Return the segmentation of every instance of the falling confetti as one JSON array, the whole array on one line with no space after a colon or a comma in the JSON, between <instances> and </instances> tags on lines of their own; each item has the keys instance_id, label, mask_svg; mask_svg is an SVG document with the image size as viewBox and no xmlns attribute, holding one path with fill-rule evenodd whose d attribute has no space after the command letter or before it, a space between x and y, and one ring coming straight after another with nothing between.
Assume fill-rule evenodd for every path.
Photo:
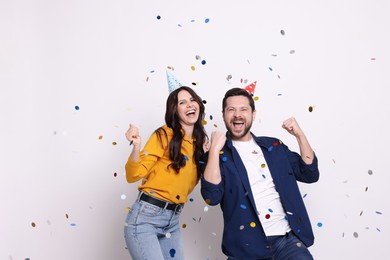
<instances>
[{"instance_id":1,"label":"falling confetti","mask_svg":"<svg viewBox=\"0 0 390 260\"><path fill-rule=\"evenodd\" d=\"M241 225L240 228L240 230L243 230L244 229L244 225Z\"/></svg>"},{"instance_id":2,"label":"falling confetti","mask_svg":"<svg viewBox=\"0 0 390 260\"><path fill-rule=\"evenodd\" d=\"M250 225L252 228L256 227L256 223L255 222L251 222Z\"/></svg>"},{"instance_id":3,"label":"falling confetti","mask_svg":"<svg viewBox=\"0 0 390 260\"><path fill-rule=\"evenodd\" d=\"M359 237L359 234L356 232L354 232L353 235L356 239L357 238Z\"/></svg>"},{"instance_id":4,"label":"falling confetti","mask_svg":"<svg viewBox=\"0 0 390 260\"><path fill-rule=\"evenodd\" d=\"M161 19L161 16L159 15L158 14L156 18L159 20Z\"/></svg>"},{"instance_id":5,"label":"falling confetti","mask_svg":"<svg viewBox=\"0 0 390 260\"><path fill-rule=\"evenodd\" d=\"M166 233L165 237L168 238L172 237L171 236L171 233L169 232L167 233Z\"/></svg>"},{"instance_id":6,"label":"falling confetti","mask_svg":"<svg viewBox=\"0 0 390 260\"><path fill-rule=\"evenodd\" d=\"M195 71L195 66L191 66L191 70L194 71Z\"/></svg>"},{"instance_id":7,"label":"falling confetti","mask_svg":"<svg viewBox=\"0 0 390 260\"><path fill-rule=\"evenodd\" d=\"M101 140L103 139L103 136L99 136L98 139Z\"/></svg>"},{"instance_id":8,"label":"falling confetti","mask_svg":"<svg viewBox=\"0 0 390 260\"><path fill-rule=\"evenodd\" d=\"M283 30L280 31L281 35L285 36L283 35L285 35L285 31Z\"/></svg>"},{"instance_id":9,"label":"falling confetti","mask_svg":"<svg viewBox=\"0 0 390 260\"><path fill-rule=\"evenodd\" d=\"M319 222L317 224L318 227L323 227L323 223Z\"/></svg>"},{"instance_id":10,"label":"falling confetti","mask_svg":"<svg viewBox=\"0 0 390 260\"><path fill-rule=\"evenodd\" d=\"M73 227L77 225L75 223L72 223L69 225Z\"/></svg>"},{"instance_id":11,"label":"falling confetti","mask_svg":"<svg viewBox=\"0 0 390 260\"><path fill-rule=\"evenodd\" d=\"M182 224L182 228L184 229L188 226L186 224Z\"/></svg>"},{"instance_id":12,"label":"falling confetti","mask_svg":"<svg viewBox=\"0 0 390 260\"><path fill-rule=\"evenodd\" d=\"M113 141L115 142L112 142L112 145L115 145L113 146L117 145L117 142Z\"/></svg>"},{"instance_id":13,"label":"falling confetti","mask_svg":"<svg viewBox=\"0 0 390 260\"><path fill-rule=\"evenodd\" d=\"M202 60L201 63L203 65L207 64L206 63L206 60Z\"/></svg>"},{"instance_id":14,"label":"falling confetti","mask_svg":"<svg viewBox=\"0 0 390 260\"><path fill-rule=\"evenodd\" d=\"M114 176L115 177L117 177L117 173L115 171Z\"/></svg>"},{"instance_id":15,"label":"falling confetti","mask_svg":"<svg viewBox=\"0 0 390 260\"><path fill-rule=\"evenodd\" d=\"M242 209L246 209L247 208L245 204L241 204L240 206Z\"/></svg>"},{"instance_id":16,"label":"falling confetti","mask_svg":"<svg viewBox=\"0 0 390 260\"><path fill-rule=\"evenodd\" d=\"M35 228L36 227L36 223L34 221L33 223L32 221L31 226Z\"/></svg>"},{"instance_id":17,"label":"falling confetti","mask_svg":"<svg viewBox=\"0 0 390 260\"><path fill-rule=\"evenodd\" d=\"M174 258L176 252L175 249L170 249L170 251L169 252L171 257Z\"/></svg>"},{"instance_id":18,"label":"falling confetti","mask_svg":"<svg viewBox=\"0 0 390 260\"><path fill-rule=\"evenodd\" d=\"M79 110L80 109L79 106L76 105L75 108L75 110Z\"/></svg>"},{"instance_id":19,"label":"falling confetti","mask_svg":"<svg viewBox=\"0 0 390 260\"><path fill-rule=\"evenodd\" d=\"M205 20L205 23L209 23L210 21L209 17L208 19L207 17Z\"/></svg>"},{"instance_id":20,"label":"falling confetti","mask_svg":"<svg viewBox=\"0 0 390 260\"><path fill-rule=\"evenodd\" d=\"M370 168L370 170L368 170L368 174L371 175L373 174L373 172Z\"/></svg>"},{"instance_id":21,"label":"falling confetti","mask_svg":"<svg viewBox=\"0 0 390 260\"><path fill-rule=\"evenodd\" d=\"M204 212L208 212L209 209L206 205L204 208Z\"/></svg>"},{"instance_id":22,"label":"falling confetti","mask_svg":"<svg viewBox=\"0 0 390 260\"><path fill-rule=\"evenodd\" d=\"M308 111L311 112L312 112L314 108L312 107L314 106L309 106Z\"/></svg>"},{"instance_id":23,"label":"falling confetti","mask_svg":"<svg viewBox=\"0 0 390 260\"><path fill-rule=\"evenodd\" d=\"M125 200L126 199L126 195L124 194L122 194L121 197L122 200Z\"/></svg>"},{"instance_id":24,"label":"falling confetti","mask_svg":"<svg viewBox=\"0 0 390 260\"><path fill-rule=\"evenodd\" d=\"M265 217L267 219L269 219L271 217L270 214L266 214Z\"/></svg>"},{"instance_id":25,"label":"falling confetti","mask_svg":"<svg viewBox=\"0 0 390 260\"><path fill-rule=\"evenodd\" d=\"M288 53L293 54L295 53L295 50L289 50L291 51Z\"/></svg>"}]
</instances>

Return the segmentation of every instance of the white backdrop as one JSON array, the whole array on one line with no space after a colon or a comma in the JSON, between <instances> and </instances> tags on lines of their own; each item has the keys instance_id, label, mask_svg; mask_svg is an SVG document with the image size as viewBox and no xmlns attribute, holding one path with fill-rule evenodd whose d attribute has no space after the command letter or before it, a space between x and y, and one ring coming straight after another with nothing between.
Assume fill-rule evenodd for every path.
<instances>
[{"instance_id":1,"label":"white backdrop","mask_svg":"<svg viewBox=\"0 0 390 260\"><path fill-rule=\"evenodd\" d=\"M319 183L300 186L312 221L316 242L310 249L316 259L386 259L386 241L390 227L388 219L389 206L389 172L386 161L390 157L388 128L389 109L390 27L390 4L387 0L269 1L193 1L177 0L165 1L81 0L55 1L0 0L0 259L16 260L21 259L41 260L130 259L123 237L123 226L127 208L134 201L139 183L127 184L123 175L124 166L131 149L123 136L130 122L139 126L144 143L155 128L163 124L165 102L168 92L166 70L170 70L181 83L192 86L206 102L206 128L209 136L214 129L225 130L220 113L223 94L231 87L244 87L257 80L255 92L258 115L252 130L255 134L280 137L293 151L297 149L296 140L280 127L284 119L295 116L308 137L319 159L321 176ZM220 251L222 219L219 207L206 207L196 187L181 216L187 259L227 259Z\"/></svg>"}]
</instances>

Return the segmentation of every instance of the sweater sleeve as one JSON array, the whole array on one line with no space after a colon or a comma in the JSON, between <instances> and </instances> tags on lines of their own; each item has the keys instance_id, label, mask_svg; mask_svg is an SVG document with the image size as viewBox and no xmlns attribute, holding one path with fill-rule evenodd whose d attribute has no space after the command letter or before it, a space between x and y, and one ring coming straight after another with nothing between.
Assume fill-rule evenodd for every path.
<instances>
[{"instance_id":1,"label":"sweater sleeve","mask_svg":"<svg viewBox=\"0 0 390 260\"><path fill-rule=\"evenodd\" d=\"M127 162L125 166L126 174L126 178L129 183L132 183L137 181L148 176L149 173L159 159L163 157L165 148L167 144L163 137L161 141L160 141L156 133L153 133L147 142L145 146L141 152L140 150L140 160L136 162L133 161L129 155L129 157Z\"/></svg>"}]
</instances>

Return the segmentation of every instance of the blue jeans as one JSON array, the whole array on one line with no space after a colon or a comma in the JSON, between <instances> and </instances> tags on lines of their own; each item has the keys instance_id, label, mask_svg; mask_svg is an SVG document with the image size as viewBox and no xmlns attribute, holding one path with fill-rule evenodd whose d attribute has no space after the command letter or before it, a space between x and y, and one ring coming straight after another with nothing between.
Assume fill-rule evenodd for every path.
<instances>
[{"instance_id":1,"label":"blue jeans","mask_svg":"<svg viewBox=\"0 0 390 260\"><path fill-rule=\"evenodd\" d=\"M273 256L272 260L314 260L311 254L307 248L295 235L292 231L284 236L277 236L267 237L270 244L272 252L273 252Z\"/></svg>"},{"instance_id":2,"label":"blue jeans","mask_svg":"<svg viewBox=\"0 0 390 260\"><path fill-rule=\"evenodd\" d=\"M137 200L133 205L126 218L124 233L125 240L130 254L133 260L180 260L184 259L184 255L183 244L179 222L180 212L176 212L171 210L161 208L144 201Z\"/></svg>"}]
</instances>

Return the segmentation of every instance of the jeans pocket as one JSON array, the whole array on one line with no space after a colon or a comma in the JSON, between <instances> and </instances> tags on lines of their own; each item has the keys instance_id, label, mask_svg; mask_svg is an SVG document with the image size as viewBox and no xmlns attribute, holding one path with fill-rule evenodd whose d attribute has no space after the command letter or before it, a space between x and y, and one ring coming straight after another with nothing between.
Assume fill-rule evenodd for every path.
<instances>
[{"instance_id":1,"label":"jeans pocket","mask_svg":"<svg viewBox=\"0 0 390 260\"><path fill-rule=\"evenodd\" d=\"M139 213L144 216L149 217L154 217L160 214L162 214L161 213L163 209L159 207L154 205L147 202L140 202L141 204L140 211Z\"/></svg>"}]
</instances>

